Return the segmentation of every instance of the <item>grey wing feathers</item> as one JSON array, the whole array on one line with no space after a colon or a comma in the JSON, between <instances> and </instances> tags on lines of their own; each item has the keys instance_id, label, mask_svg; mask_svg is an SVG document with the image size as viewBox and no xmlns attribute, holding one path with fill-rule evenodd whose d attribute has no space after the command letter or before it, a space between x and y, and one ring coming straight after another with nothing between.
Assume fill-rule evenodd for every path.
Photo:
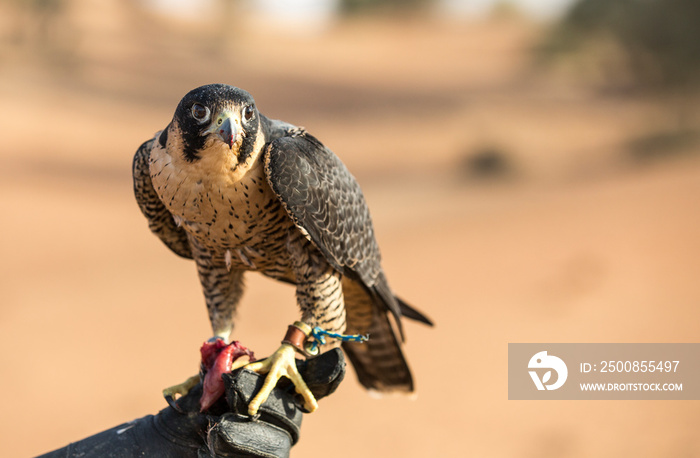
<instances>
[{"instance_id":1,"label":"grey wing feathers","mask_svg":"<svg viewBox=\"0 0 700 458\"><path fill-rule=\"evenodd\" d=\"M278 138L269 145L266 157L266 174L273 191L277 194L297 226L305 232L334 268L345 274L348 269L356 272L366 285L373 285L381 270L379 250L374 237L369 212L358 184L339 159L312 136L305 134L299 136Z\"/></svg>"},{"instance_id":2,"label":"grey wing feathers","mask_svg":"<svg viewBox=\"0 0 700 458\"><path fill-rule=\"evenodd\" d=\"M271 187L281 200L287 212L296 224L322 253L328 262L340 272L360 281L372 296L394 314L399 327L401 314L398 303L389 289L381 269L379 248L375 239L369 211L358 183L334 153L325 147L314 137L298 128L289 136L279 138L268 144L265 160L266 176Z\"/></svg>"},{"instance_id":3,"label":"grey wing feathers","mask_svg":"<svg viewBox=\"0 0 700 458\"><path fill-rule=\"evenodd\" d=\"M171 214L157 195L153 187L149 170L149 156L154 142L154 138L142 144L135 153L132 170L135 196L139 207L148 220L150 230L160 238L163 243L180 256L191 259L192 257L191 248L185 231L176 225Z\"/></svg>"}]
</instances>

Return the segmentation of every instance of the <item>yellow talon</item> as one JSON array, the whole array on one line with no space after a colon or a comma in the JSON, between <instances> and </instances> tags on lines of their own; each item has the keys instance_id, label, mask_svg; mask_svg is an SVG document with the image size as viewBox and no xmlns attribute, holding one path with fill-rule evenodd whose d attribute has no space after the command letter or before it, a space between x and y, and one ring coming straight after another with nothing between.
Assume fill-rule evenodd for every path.
<instances>
[{"instance_id":1,"label":"yellow talon","mask_svg":"<svg viewBox=\"0 0 700 458\"><path fill-rule=\"evenodd\" d=\"M257 414L259 408L268 397L276 385L279 379L284 376L291 380L294 385L297 392L303 397L306 411L312 412L317 409L318 405L316 400L299 373L296 366L295 359L295 347L284 342L281 347L270 357L262 361L252 363L246 366L247 369L260 373L266 373L268 374L260 391L251 401L248 408L248 413L252 416Z\"/></svg>"},{"instance_id":2,"label":"yellow talon","mask_svg":"<svg viewBox=\"0 0 700 458\"><path fill-rule=\"evenodd\" d=\"M167 399L175 399L176 395L184 396L195 386L200 382L200 375L196 375L189 378L185 382L163 389L163 396Z\"/></svg>"}]
</instances>

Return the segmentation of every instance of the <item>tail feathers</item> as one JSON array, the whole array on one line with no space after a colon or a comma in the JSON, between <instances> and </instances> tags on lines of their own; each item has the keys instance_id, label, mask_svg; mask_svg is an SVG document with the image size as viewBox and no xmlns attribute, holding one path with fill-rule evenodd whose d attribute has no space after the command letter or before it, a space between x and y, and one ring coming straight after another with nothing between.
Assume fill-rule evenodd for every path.
<instances>
[{"instance_id":1,"label":"tail feathers","mask_svg":"<svg viewBox=\"0 0 700 458\"><path fill-rule=\"evenodd\" d=\"M425 324L431 326L435 325L431 320L421 313L421 312L409 305L400 298L396 297L396 301L398 302L400 311L402 316Z\"/></svg>"},{"instance_id":2,"label":"tail feathers","mask_svg":"<svg viewBox=\"0 0 700 458\"><path fill-rule=\"evenodd\" d=\"M412 392L414 388L412 375L403 354L399 342L386 313L375 312L374 318L369 331L369 339L366 343L344 342L342 346L354 367L360 382L366 388L382 392L395 391Z\"/></svg>"}]
</instances>

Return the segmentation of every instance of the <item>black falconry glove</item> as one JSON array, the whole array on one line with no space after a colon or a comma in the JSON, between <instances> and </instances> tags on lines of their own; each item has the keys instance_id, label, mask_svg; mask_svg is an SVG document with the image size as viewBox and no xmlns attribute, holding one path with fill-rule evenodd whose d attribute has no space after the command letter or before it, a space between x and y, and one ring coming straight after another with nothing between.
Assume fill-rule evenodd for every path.
<instances>
[{"instance_id":1,"label":"black falconry glove","mask_svg":"<svg viewBox=\"0 0 700 458\"><path fill-rule=\"evenodd\" d=\"M183 458L224 457L264 457L269 458L288 457L291 447L298 441L303 413L303 400L296 393L293 385L285 379L280 381L267 400L263 403L255 417L247 416L248 404L266 380L264 376L241 368L232 373L224 374L225 395L204 413L199 412L199 400L202 393L201 383L177 401L176 406L167 407L155 415L149 415L115 427L40 456L39 458L119 458L142 457ZM335 349L305 361L297 360L298 369L314 396L319 399L333 393L344 377L345 371L345 361L341 349Z\"/></svg>"}]
</instances>

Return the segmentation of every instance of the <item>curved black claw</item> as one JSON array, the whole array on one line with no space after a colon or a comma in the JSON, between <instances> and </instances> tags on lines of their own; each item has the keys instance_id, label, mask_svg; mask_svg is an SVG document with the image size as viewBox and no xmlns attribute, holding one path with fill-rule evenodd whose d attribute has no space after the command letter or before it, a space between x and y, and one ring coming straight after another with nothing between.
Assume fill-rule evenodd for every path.
<instances>
[{"instance_id":1,"label":"curved black claw","mask_svg":"<svg viewBox=\"0 0 700 458\"><path fill-rule=\"evenodd\" d=\"M175 398L176 395L180 395L180 398L186 396L192 388L196 386L200 381L200 375L196 375L189 378L184 382L180 384L169 387L163 390L163 395L167 403L174 409L179 412L184 413L184 412L178 404Z\"/></svg>"}]
</instances>

